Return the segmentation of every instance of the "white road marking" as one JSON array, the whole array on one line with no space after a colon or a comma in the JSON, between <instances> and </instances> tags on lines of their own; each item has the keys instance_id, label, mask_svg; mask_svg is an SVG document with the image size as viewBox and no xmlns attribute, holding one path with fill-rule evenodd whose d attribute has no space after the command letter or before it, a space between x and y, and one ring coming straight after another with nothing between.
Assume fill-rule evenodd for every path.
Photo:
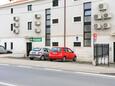
<instances>
[{"instance_id":1,"label":"white road marking","mask_svg":"<svg viewBox=\"0 0 115 86\"><path fill-rule=\"evenodd\" d=\"M92 73L80 72L73 72L76 74L81 74L94 76L106 77L111 78L115 78L115 76L110 75L98 74Z\"/></svg>"},{"instance_id":2,"label":"white road marking","mask_svg":"<svg viewBox=\"0 0 115 86\"><path fill-rule=\"evenodd\" d=\"M56 71L61 72L65 72L63 70L55 69L48 68L44 68L45 70Z\"/></svg>"},{"instance_id":3,"label":"white road marking","mask_svg":"<svg viewBox=\"0 0 115 86\"><path fill-rule=\"evenodd\" d=\"M32 69L32 67L30 66L23 66L21 65L16 67L25 68Z\"/></svg>"},{"instance_id":4,"label":"white road marking","mask_svg":"<svg viewBox=\"0 0 115 86\"><path fill-rule=\"evenodd\" d=\"M5 66L9 66L11 64L0 64L0 65Z\"/></svg>"},{"instance_id":5,"label":"white road marking","mask_svg":"<svg viewBox=\"0 0 115 86\"><path fill-rule=\"evenodd\" d=\"M109 75L99 74L93 73L81 72L75 72L63 70L53 69L49 68L45 68L43 69L53 71L62 72L69 73L80 74L93 76L106 77L111 78L115 78L115 76Z\"/></svg>"},{"instance_id":6,"label":"white road marking","mask_svg":"<svg viewBox=\"0 0 115 86\"><path fill-rule=\"evenodd\" d=\"M16 85L3 82L0 82L0 85L9 86L18 86Z\"/></svg>"}]
</instances>

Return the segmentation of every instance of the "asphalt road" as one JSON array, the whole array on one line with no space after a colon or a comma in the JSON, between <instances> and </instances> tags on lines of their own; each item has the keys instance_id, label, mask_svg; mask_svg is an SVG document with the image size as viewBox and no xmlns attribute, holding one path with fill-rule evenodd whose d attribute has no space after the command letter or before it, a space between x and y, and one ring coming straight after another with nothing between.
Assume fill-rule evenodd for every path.
<instances>
[{"instance_id":1,"label":"asphalt road","mask_svg":"<svg viewBox=\"0 0 115 86\"><path fill-rule=\"evenodd\" d=\"M27 66L13 65L0 65L0 86L115 86L115 78L113 77L102 76L93 74L89 75L91 74L76 73L74 72L72 73L73 72L69 72L58 70L45 68L33 67Z\"/></svg>"}]
</instances>

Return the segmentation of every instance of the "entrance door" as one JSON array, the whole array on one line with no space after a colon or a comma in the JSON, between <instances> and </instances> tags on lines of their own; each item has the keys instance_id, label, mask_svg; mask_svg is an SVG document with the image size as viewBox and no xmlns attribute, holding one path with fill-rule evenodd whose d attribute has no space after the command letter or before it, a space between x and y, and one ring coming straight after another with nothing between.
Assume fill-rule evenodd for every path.
<instances>
[{"instance_id":1,"label":"entrance door","mask_svg":"<svg viewBox=\"0 0 115 86\"><path fill-rule=\"evenodd\" d=\"M32 43L31 42L27 42L26 46L27 50L26 48L27 52L27 56L29 56L29 53L32 49Z\"/></svg>"},{"instance_id":2,"label":"entrance door","mask_svg":"<svg viewBox=\"0 0 115 86\"><path fill-rule=\"evenodd\" d=\"M115 42L113 43L113 47L114 51L113 49L114 57L113 55L114 59L114 63L115 61Z\"/></svg>"}]
</instances>

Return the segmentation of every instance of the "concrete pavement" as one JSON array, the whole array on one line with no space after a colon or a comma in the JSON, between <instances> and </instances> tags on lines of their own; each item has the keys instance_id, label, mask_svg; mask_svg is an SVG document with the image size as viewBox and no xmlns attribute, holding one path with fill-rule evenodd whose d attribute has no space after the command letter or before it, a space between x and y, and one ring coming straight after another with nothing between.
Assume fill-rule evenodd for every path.
<instances>
[{"instance_id":1,"label":"concrete pavement","mask_svg":"<svg viewBox=\"0 0 115 86\"><path fill-rule=\"evenodd\" d=\"M43 61L34 60L34 61L29 60L25 59L16 59L8 58L2 57L4 58L0 57L0 62L1 66L3 64L8 64L19 65L32 66L41 67L54 69L63 70L80 72L95 73L111 74L115 74L115 68L113 67L104 67L106 66L102 67L98 66L94 66L91 64L83 64L79 63L75 62L77 63L71 62L57 62Z\"/></svg>"}]
</instances>

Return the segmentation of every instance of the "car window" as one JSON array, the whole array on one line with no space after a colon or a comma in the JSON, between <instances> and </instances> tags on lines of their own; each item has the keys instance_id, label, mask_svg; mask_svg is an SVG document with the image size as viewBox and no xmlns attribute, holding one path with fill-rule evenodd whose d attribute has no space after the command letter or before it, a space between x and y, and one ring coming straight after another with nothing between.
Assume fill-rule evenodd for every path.
<instances>
[{"instance_id":1,"label":"car window","mask_svg":"<svg viewBox=\"0 0 115 86\"><path fill-rule=\"evenodd\" d=\"M4 52L5 51L4 47L0 46L0 52Z\"/></svg>"},{"instance_id":2,"label":"car window","mask_svg":"<svg viewBox=\"0 0 115 86\"><path fill-rule=\"evenodd\" d=\"M52 48L51 51L56 52L61 52L61 48Z\"/></svg>"},{"instance_id":3,"label":"car window","mask_svg":"<svg viewBox=\"0 0 115 86\"><path fill-rule=\"evenodd\" d=\"M67 51L71 53L74 52L72 50L68 48Z\"/></svg>"},{"instance_id":4,"label":"car window","mask_svg":"<svg viewBox=\"0 0 115 86\"><path fill-rule=\"evenodd\" d=\"M63 51L68 52L68 49L66 48L63 49L65 50Z\"/></svg>"},{"instance_id":5,"label":"car window","mask_svg":"<svg viewBox=\"0 0 115 86\"><path fill-rule=\"evenodd\" d=\"M48 52L48 49L46 48L43 49L45 50L43 51Z\"/></svg>"},{"instance_id":6,"label":"car window","mask_svg":"<svg viewBox=\"0 0 115 86\"><path fill-rule=\"evenodd\" d=\"M41 51L41 48L33 48L32 52L33 51Z\"/></svg>"}]
</instances>

